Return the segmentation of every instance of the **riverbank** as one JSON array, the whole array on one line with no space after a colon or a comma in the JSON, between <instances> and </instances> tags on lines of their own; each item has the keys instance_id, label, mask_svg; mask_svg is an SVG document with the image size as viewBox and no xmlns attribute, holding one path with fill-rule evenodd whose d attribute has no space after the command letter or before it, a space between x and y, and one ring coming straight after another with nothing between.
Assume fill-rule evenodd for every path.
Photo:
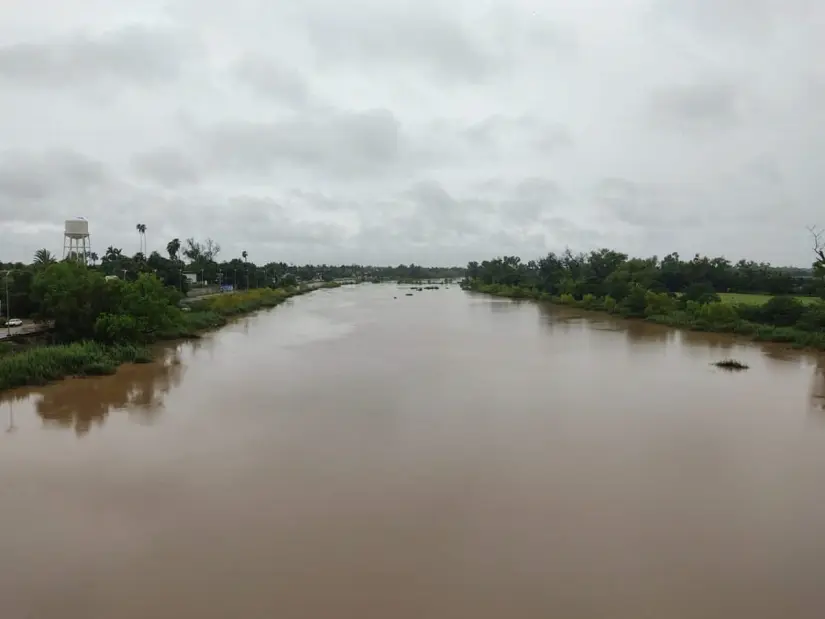
<instances>
[{"instance_id":1,"label":"riverbank","mask_svg":"<svg viewBox=\"0 0 825 619\"><path fill-rule=\"evenodd\" d=\"M335 282L324 282L315 284L282 289L262 288L239 292L216 295L193 301L188 304L188 311L182 311L182 323L179 331L164 334L160 339L172 339L196 337L202 332L224 326L231 317L248 314L258 310L275 307L290 298L309 293L315 290L341 287L342 284Z\"/></svg>"},{"instance_id":2,"label":"riverbank","mask_svg":"<svg viewBox=\"0 0 825 619\"><path fill-rule=\"evenodd\" d=\"M64 344L57 344L0 342L0 392L17 387L45 384L71 376L95 376L113 374L119 365L126 363L146 363L153 359L148 347L128 343L106 344L90 341L81 341ZM321 284L283 289L254 289L242 292L228 293L193 302L187 311L180 311L180 316L172 327L154 334L153 341L198 337L204 331L221 327L227 323L230 317L251 313L260 309L275 307L290 298L308 293L321 288L336 288L342 285L335 282L326 282Z\"/></svg>"},{"instance_id":3,"label":"riverbank","mask_svg":"<svg viewBox=\"0 0 825 619\"><path fill-rule=\"evenodd\" d=\"M667 326L701 332L730 333L754 341L783 343L798 349L825 350L825 301L802 303L791 297L775 297L762 305L721 303L717 301L702 302L682 299L678 296L637 288L621 302L609 297L586 295L579 299L569 294L555 295L532 288L472 282L462 285L463 289L506 298L544 301L589 311L600 312L632 319L643 320Z\"/></svg>"}]
</instances>

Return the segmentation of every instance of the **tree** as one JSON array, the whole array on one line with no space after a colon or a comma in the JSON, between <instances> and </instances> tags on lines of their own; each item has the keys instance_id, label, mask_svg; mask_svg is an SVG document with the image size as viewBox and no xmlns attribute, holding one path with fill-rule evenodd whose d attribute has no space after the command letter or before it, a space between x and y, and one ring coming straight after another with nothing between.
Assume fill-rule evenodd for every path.
<instances>
[{"instance_id":1,"label":"tree","mask_svg":"<svg viewBox=\"0 0 825 619\"><path fill-rule=\"evenodd\" d=\"M173 238L166 246L167 252L169 256L170 260L177 261L179 252L181 247L181 243L179 238Z\"/></svg>"},{"instance_id":2,"label":"tree","mask_svg":"<svg viewBox=\"0 0 825 619\"><path fill-rule=\"evenodd\" d=\"M110 282L106 282L102 274L72 262L62 262L49 266L37 273L32 283L31 295L35 308L34 314L38 320L52 322L57 338L72 340L94 337L94 322L100 314L116 312L119 287Z\"/></svg>"},{"instance_id":3,"label":"tree","mask_svg":"<svg viewBox=\"0 0 825 619\"><path fill-rule=\"evenodd\" d=\"M135 226L139 234L140 244L140 253L145 253L145 233L147 228L145 224L139 223Z\"/></svg>"},{"instance_id":4,"label":"tree","mask_svg":"<svg viewBox=\"0 0 825 619\"><path fill-rule=\"evenodd\" d=\"M92 262L93 266L96 265L97 262L99 258L98 254L94 252L92 252L89 256L89 257Z\"/></svg>"},{"instance_id":5,"label":"tree","mask_svg":"<svg viewBox=\"0 0 825 619\"><path fill-rule=\"evenodd\" d=\"M248 262L247 260L248 256L248 252L244 249L241 254L244 261L245 266L244 270L246 274L246 288L248 291L249 287L249 279Z\"/></svg>"},{"instance_id":6,"label":"tree","mask_svg":"<svg viewBox=\"0 0 825 619\"><path fill-rule=\"evenodd\" d=\"M47 266L56 262L56 260L49 250L43 248L36 251L34 255L34 264L38 266Z\"/></svg>"}]
</instances>

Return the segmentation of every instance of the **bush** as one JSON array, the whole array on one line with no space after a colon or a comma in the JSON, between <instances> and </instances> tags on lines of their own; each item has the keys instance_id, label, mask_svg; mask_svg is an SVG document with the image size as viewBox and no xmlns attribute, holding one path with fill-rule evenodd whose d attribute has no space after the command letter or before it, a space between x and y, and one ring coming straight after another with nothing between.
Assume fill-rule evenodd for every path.
<instances>
[{"instance_id":1,"label":"bush","mask_svg":"<svg viewBox=\"0 0 825 619\"><path fill-rule=\"evenodd\" d=\"M617 307L617 303L616 299L609 295L604 298L603 303L603 307L606 312L610 313L614 313Z\"/></svg>"},{"instance_id":2,"label":"bush","mask_svg":"<svg viewBox=\"0 0 825 619\"><path fill-rule=\"evenodd\" d=\"M112 314L104 313L99 316L95 322L94 329L95 339L102 342L109 343L136 341L141 340L141 334L139 329L137 320L134 316L121 314Z\"/></svg>"},{"instance_id":3,"label":"bush","mask_svg":"<svg viewBox=\"0 0 825 619\"><path fill-rule=\"evenodd\" d=\"M792 297L782 296L784 297L774 297L759 307L761 319L760 322L780 326L791 326L797 324L806 312L806 307L796 299Z\"/></svg>"},{"instance_id":4,"label":"bush","mask_svg":"<svg viewBox=\"0 0 825 619\"><path fill-rule=\"evenodd\" d=\"M700 306L695 316L698 320L703 321L709 325L715 327L732 328L738 323L740 318L735 308L729 305L718 302L705 304Z\"/></svg>"},{"instance_id":5,"label":"bush","mask_svg":"<svg viewBox=\"0 0 825 619\"><path fill-rule=\"evenodd\" d=\"M666 293L659 293L648 291L645 296L646 305L645 312L645 316L660 315L666 315L672 312L676 309L676 303L675 299Z\"/></svg>"},{"instance_id":6,"label":"bush","mask_svg":"<svg viewBox=\"0 0 825 619\"><path fill-rule=\"evenodd\" d=\"M797 328L802 330L815 332L825 330L825 303L817 302L817 303L807 306L796 324Z\"/></svg>"},{"instance_id":7,"label":"bush","mask_svg":"<svg viewBox=\"0 0 825 619\"><path fill-rule=\"evenodd\" d=\"M644 317L647 304L647 291L640 285L634 284L626 298L621 302L621 312L624 316L631 317Z\"/></svg>"},{"instance_id":8,"label":"bush","mask_svg":"<svg viewBox=\"0 0 825 619\"><path fill-rule=\"evenodd\" d=\"M706 304L720 301L720 297L716 293L712 285L706 281L689 285L682 294L682 298L685 302L694 301L700 304Z\"/></svg>"}]
</instances>

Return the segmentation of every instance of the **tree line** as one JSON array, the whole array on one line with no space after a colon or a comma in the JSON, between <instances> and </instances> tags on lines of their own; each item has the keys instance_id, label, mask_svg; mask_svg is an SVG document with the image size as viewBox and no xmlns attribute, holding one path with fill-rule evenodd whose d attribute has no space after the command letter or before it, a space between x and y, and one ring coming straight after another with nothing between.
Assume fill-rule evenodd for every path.
<instances>
[{"instance_id":1,"label":"tree line","mask_svg":"<svg viewBox=\"0 0 825 619\"><path fill-rule=\"evenodd\" d=\"M634 284L656 292L682 293L694 285L713 292L729 292L811 296L823 293L822 281L812 277L812 270L797 268L778 268L765 263L744 260L734 263L722 257L711 258L697 254L691 260L683 260L676 252L661 258L631 258L626 254L608 249L600 249L585 253L575 254L568 250L560 254L550 253L543 258L524 263L517 256L507 256L485 261L468 263L466 272L468 279L488 284L537 288L552 295L570 294L577 298L590 294L601 297L610 296L618 300L625 298Z\"/></svg>"},{"instance_id":2,"label":"tree line","mask_svg":"<svg viewBox=\"0 0 825 619\"><path fill-rule=\"evenodd\" d=\"M634 258L612 249L600 249L585 253L550 253L541 259L524 262L517 256L506 256L468 264L463 287L501 296L550 300L559 303L698 330L735 332L761 339L825 348L825 295L825 251L820 251L812 269L774 267L769 264L743 260L735 263L721 257L712 258L698 255L685 261L675 252L664 257ZM771 298L765 303L722 302L720 293L768 294Z\"/></svg>"},{"instance_id":3,"label":"tree line","mask_svg":"<svg viewBox=\"0 0 825 619\"><path fill-rule=\"evenodd\" d=\"M327 282L342 279L381 281L441 279L463 277L464 269L457 267L443 268L401 264L397 266L339 265L317 264L295 265L280 261L256 263L245 249L240 256L220 261L221 245L210 238L203 240L173 238L167 242L165 255L153 250L148 256L144 254L146 228L145 224L137 224L141 250L130 256L118 247L108 246L101 256L92 251L87 257L89 271L127 282L137 282L144 273L154 275L163 286L172 288L185 295L192 285L188 276L193 277L197 286L214 285L230 285L236 290L263 288L288 288L303 282L318 280ZM57 258L45 248L34 253L32 263L0 263L0 275L6 279L0 282L0 292L8 288L8 308L5 294L0 295L3 307L2 318L8 315L19 318L36 318L45 313L34 293L36 276L49 266L58 262ZM78 256L67 256L69 262L78 262Z\"/></svg>"}]
</instances>

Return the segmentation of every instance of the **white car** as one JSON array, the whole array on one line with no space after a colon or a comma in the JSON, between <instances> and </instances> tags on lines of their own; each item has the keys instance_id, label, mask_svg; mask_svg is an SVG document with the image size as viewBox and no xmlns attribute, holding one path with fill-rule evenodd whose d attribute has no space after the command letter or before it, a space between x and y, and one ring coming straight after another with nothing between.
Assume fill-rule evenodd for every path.
<instances>
[{"instance_id":1,"label":"white car","mask_svg":"<svg viewBox=\"0 0 825 619\"><path fill-rule=\"evenodd\" d=\"M7 321L4 326L11 327L17 327L22 326L23 322L21 319L13 318Z\"/></svg>"}]
</instances>

